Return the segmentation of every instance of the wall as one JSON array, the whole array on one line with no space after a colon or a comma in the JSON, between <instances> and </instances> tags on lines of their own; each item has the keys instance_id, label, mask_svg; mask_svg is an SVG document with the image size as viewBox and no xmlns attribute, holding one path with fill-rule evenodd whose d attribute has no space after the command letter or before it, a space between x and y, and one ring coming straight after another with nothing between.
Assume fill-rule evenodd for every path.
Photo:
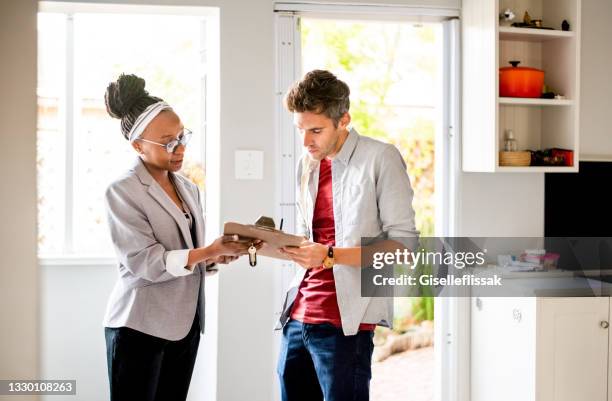
<instances>
[{"instance_id":1,"label":"wall","mask_svg":"<svg viewBox=\"0 0 612 401\"><path fill-rule=\"evenodd\" d=\"M544 174L483 173L460 173L461 188L459 222L459 236L506 237L538 237L544 235Z\"/></svg>"},{"instance_id":2,"label":"wall","mask_svg":"<svg viewBox=\"0 0 612 401\"><path fill-rule=\"evenodd\" d=\"M106 265L63 265L49 265L41 267L40 277L41 283L41 378L49 379L54 378L72 379L77 381L77 395L70 398L76 400L99 401L108 400L108 386L104 334L102 322L107 299L116 279L116 272L114 266ZM47 396L42 399L53 401L58 396Z\"/></svg>"},{"instance_id":3,"label":"wall","mask_svg":"<svg viewBox=\"0 0 612 401\"><path fill-rule=\"evenodd\" d=\"M36 255L36 217L37 213L36 182L36 20L37 1L33 0L0 1L0 84L3 94L0 98L0 148L3 152L0 162L3 188L1 192L0 223L0 249L2 254L0 288L0 319L2 323L0 330L0 379L33 379L38 377L38 316L39 283Z\"/></svg>"}]
</instances>

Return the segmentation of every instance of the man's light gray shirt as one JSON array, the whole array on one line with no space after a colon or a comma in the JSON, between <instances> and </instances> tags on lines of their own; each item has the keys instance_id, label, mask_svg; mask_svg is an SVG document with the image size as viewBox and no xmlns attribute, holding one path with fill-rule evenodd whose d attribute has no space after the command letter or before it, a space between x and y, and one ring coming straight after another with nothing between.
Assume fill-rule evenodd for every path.
<instances>
[{"instance_id":1,"label":"man's light gray shirt","mask_svg":"<svg viewBox=\"0 0 612 401\"><path fill-rule=\"evenodd\" d=\"M419 235L415 225L415 213L412 206L413 192L403 158L395 146L359 134L352 128L341 149L332 161L332 189L336 247L360 247L362 237L415 238ZM373 323L392 326L393 300L388 298L361 297L361 268L335 264L333 271L343 331L346 336L356 334L360 323ZM307 153L302 158L298 167L297 182L297 234L303 235L312 240L312 222L318 187L319 161L313 161ZM299 269L287 292L278 327L282 327L288 320L297 291L306 273L306 269Z\"/></svg>"}]
</instances>

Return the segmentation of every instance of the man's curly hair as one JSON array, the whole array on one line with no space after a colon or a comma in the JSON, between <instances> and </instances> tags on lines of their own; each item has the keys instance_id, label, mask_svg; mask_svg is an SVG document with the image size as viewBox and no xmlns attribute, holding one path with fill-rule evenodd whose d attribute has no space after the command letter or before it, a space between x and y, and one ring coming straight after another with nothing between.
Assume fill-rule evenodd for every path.
<instances>
[{"instance_id":1,"label":"man's curly hair","mask_svg":"<svg viewBox=\"0 0 612 401\"><path fill-rule=\"evenodd\" d=\"M314 70L309 72L300 80L295 82L289 90L285 98L285 106L291 112L311 112L324 115L333 120L335 126L337 127L339 121L343 115L349 111L350 103L349 98L350 90L346 83L340 80L329 71L321 70Z\"/></svg>"}]
</instances>

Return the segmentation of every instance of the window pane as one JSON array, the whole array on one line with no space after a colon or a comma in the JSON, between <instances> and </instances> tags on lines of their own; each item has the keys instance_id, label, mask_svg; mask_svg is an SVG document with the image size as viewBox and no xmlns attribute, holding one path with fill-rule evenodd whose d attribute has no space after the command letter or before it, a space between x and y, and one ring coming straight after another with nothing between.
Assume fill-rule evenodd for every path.
<instances>
[{"instance_id":1,"label":"window pane","mask_svg":"<svg viewBox=\"0 0 612 401\"><path fill-rule=\"evenodd\" d=\"M45 13L38 16L38 120L37 145L38 181L38 239L39 253L45 255L62 253L64 249L65 193L65 134L64 127L65 111L64 107L65 95L65 50L66 36L65 32L66 16L61 14L49 14Z\"/></svg>"},{"instance_id":2,"label":"window pane","mask_svg":"<svg viewBox=\"0 0 612 401\"><path fill-rule=\"evenodd\" d=\"M146 87L150 94L162 98L171 104L187 128L194 130L194 137L186 153L184 169L196 167L195 172L203 185L201 123L202 97L201 82L202 70L200 60L202 19L193 17L103 14L77 14L74 19L75 45L75 189L75 251L80 254L106 254L112 251L105 215L103 197L105 188L133 164L137 155L121 134L118 120L109 117L105 108L103 96L108 83L117 79L120 73L131 73L141 76L147 81Z\"/></svg>"}]
</instances>

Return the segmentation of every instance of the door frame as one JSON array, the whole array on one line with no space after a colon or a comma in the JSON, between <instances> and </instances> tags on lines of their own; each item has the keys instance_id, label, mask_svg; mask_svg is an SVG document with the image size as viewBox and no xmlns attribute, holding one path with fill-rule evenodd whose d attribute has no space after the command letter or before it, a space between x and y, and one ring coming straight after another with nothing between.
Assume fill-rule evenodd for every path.
<instances>
[{"instance_id":1,"label":"door frame","mask_svg":"<svg viewBox=\"0 0 612 401\"><path fill-rule=\"evenodd\" d=\"M436 139L440 144L441 160L436 162L436 182L442 182L436 201L443 209L435 218L444 223L436 225L436 236L458 236L460 189L460 35L459 9L400 6L279 3L274 4L275 18L275 105L276 153L275 162L278 172L276 189L277 203L277 215L284 219L287 232L295 229L295 187L297 159L301 152L301 147L296 135L286 135L294 129L291 115L284 110L283 99L286 89L301 76L300 16L321 18L421 22L441 22L443 27L443 85L442 126ZM470 390L469 383L470 362L469 299L461 298L440 297L435 299L435 315L446 317L434 321L435 362L434 397L435 401L469 401ZM286 262L275 262L281 265L277 272L275 292L280 301L297 267ZM280 337L277 333L275 340L277 351ZM274 399L279 400L278 390L275 390ZM274 378L274 389L278 387Z\"/></svg>"}]
</instances>

